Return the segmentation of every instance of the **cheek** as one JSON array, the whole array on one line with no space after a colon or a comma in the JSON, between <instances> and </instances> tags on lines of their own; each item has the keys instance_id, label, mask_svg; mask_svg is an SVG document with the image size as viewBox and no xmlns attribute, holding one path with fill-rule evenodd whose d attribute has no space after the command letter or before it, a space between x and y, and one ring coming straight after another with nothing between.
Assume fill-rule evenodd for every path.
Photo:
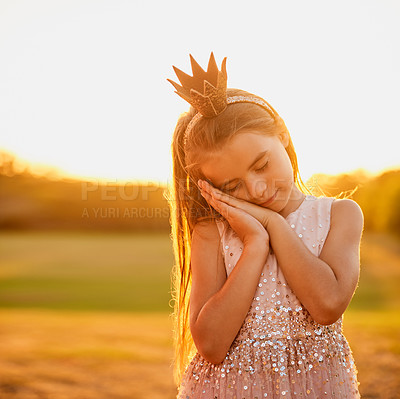
<instances>
[{"instance_id":1,"label":"cheek","mask_svg":"<svg viewBox=\"0 0 400 399\"><path fill-rule=\"evenodd\" d=\"M275 170L274 176L270 177L274 180L270 182L278 187L284 188L292 184L294 178L293 173L293 169L289 158L285 152L286 156L282 156L276 166L277 166Z\"/></svg>"},{"instance_id":2,"label":"cheek","mask_svg":"<svg viewBox=\"0 0 400 399\"><path fill-rule=\"evenodd\" d=\"M282 173L283 174L288 178L291 180L292 180L293 176L293 170L291 162L289 156L286 151L286 150L283 149L280 159L280 166Z\"/></svg>"}]
</instances>

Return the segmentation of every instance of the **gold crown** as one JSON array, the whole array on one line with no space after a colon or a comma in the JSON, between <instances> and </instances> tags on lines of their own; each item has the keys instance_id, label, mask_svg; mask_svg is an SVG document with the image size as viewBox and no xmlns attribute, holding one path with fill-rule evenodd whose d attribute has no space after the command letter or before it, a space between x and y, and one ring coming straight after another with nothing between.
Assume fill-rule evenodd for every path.
<instances>
[{"instance_id":1,"label":"gold crown","mask_svg":"<svg viewBox=\"0 0 400 399\"><path fill-rule=\"evenodd\" d=\"M221 70L219 72L214 56L212 51L210 57L206 73L190 54L190 58L193 76L188 75L174 66L174 70L182 86L181 86L169 79L167 79L175 88L177 94L190 104L204 117L209 118L216 116L225 110L227 106L227 86L226 57L222 60Z\"/></svg>"}]
</instances>

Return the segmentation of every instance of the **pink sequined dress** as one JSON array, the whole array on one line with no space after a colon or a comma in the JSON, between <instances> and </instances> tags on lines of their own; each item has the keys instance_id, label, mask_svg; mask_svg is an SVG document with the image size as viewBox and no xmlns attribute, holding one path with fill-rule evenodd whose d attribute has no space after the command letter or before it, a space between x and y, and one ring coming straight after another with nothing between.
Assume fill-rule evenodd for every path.
<instances>
[{"instance_id":1,"label":"pink sequined dress","mask_svg":"<svg viewBox=\"0 0 400 399\"><path fill-rule=\"evenodd\" d=\"M260 276L259 283L247 315L223 362L216 365L207 361L197 352L186 369L176 398L182 399L203 398L221 399L299 398L359 398L357 372L351 350L342 330L342 318L330 325L321 325L315 322L288 285L273 253L270 254ZM319 256L330 227L330 215L333 198L307 195L299 207L286 217L286 221L296 233L298 237L314 255ZM222 249L227 275L231 273L241 255L242 242L224 218L216 222L222 239Z\"/></svg>"}]
</instances>

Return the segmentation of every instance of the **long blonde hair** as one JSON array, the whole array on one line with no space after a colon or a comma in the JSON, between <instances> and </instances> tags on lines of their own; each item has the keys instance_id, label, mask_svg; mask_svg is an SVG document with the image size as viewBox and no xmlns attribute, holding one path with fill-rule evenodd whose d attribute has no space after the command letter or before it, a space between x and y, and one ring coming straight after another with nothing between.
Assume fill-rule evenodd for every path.
<instances>
[{"instance_id":1,"label":"long blonde hair","mask_svg":"<svg viewBox=\"0 0 400 399\"><path fill-rule=\"evenodd\" d=\"M189 325L189 304L191 284L191 270L190 265L191 239L194 226L201 219L213 219L221 217L205 200L200 194L197 184L199 178L204 179L200 167L203 160L212 153L221 149L226 142L243 129L251 129L266 135L275 135L284 131L288 133L286 126L280 117L276 122L267 111L258 105L251 103L237 103L229 105L220 115L210 119L201 118L195 125L191 131L185 147L183 141L185 130L188 124L197 111L191 106L188 112L181 114L173 134L171 149L173 160L173 178L165 197L168 201L170 210L170 217L175 263L171 271L172 300L174 304L174 310L172 314L174 325L174 347L175 351L173 363L174 378L176 385L180 384L184 371L195 352L195 348ZM297 158L290 135L289 145L286 149L289 156L293 170L294 182L301 191L309 193L299 174ZM239 89L227 89L227 97L240 95L262 98L255 95Z\"/></svg>"}]
</instances>

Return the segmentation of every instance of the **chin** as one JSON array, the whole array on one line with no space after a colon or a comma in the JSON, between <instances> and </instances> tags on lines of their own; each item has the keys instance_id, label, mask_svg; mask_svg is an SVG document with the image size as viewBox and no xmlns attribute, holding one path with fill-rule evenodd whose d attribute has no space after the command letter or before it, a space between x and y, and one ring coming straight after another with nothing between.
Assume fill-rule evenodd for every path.
<instances>
[{"instance_id":1,"label":"chin","mask_svg":"<svg viewBox=\"0 0 400 399\"><path fill-rule=\"evenodd\" d=\"M287 192L279 190L278 194L275 199L274 203L270 205L274 205L277 207L282 209L288 204L289 200L289 196Z\"/></svg>"},{"instance_id":2,"label":"chin","mask_svg":"<svg viewBox=\"0 0 400 399\"><path fill-rule=\"evenodd\" d=\"M277 198L272 205L272 206L271 209L279 213L283 211L288 204L289 198L285 196L284 198L283 194ZM273 206L274 209L272 209Z\"/></svg>"}]
</instances>

